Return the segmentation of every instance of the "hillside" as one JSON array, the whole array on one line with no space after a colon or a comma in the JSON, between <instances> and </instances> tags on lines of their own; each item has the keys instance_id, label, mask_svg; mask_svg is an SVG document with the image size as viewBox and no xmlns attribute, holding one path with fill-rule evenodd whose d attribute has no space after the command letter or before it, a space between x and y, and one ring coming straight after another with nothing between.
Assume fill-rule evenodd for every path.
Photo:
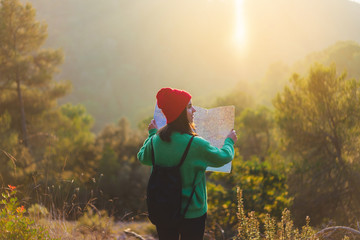
<instances>
[{"instance_id":1,"label":"hillside","mask_svg":"<svg viewBox=\"0 0 360 240\"><path fill-rule=\"evenodd\" d=\"M311 53L304 58L291 65L281 62L273 63L268 69L264 77L261 81L260 88L256 88L256 86L252 86L254 90L257 89L257 92L254 93L258 104L270 105L272 100L278 92L282 90L286 84L288 84L290 78L293 73L297 73L301 76L306 76L309 69L315 63L319 63L328 66L332 64L335 64L339 75L340 73L346 72L348 78L355 78L360 79L360 44L353 41L340 41L323 50Z\"/></svg>"}]
</instances>

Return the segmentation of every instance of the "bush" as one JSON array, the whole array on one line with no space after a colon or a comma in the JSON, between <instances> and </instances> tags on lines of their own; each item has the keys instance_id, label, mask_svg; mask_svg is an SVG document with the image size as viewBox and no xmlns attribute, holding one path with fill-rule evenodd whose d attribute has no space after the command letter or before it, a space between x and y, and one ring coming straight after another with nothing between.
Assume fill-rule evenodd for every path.
<instances>
[{"instance_id":1,"label":"bush","mask_svg":"<svg viewBox=\"0 0 360 240\"><path fill-rule=\"evenodd\" d=\"M0 217L0 239L2 240L9 239L14 240L21 239L50 239L48 234L43 227L35 225L33 221L28 217L24 215L26 211L25 207L20 205L16 196L16 187L9 185L2 194Z\"/></svg>"},{"instance_id":2,"label":"bush","mask_svg":"<svg viewBox=\"0 0 360 240\"><path fill-rule=\"evenodd\" d=\"M109 217L106 211L104 210L98 211L94 213L93 209L89 207L87 207L85 212L83 216L79 218L78 222L77 223L77 228L78 228L80 232L85 233L89 231L92 232L96 232L101 233L102 237L108 237L113 233L113 229L114 221L113 217Z\"/></svg>"},{"instance_id":3,"label":"bush","mask_svg":"<svg viewBox=\"0 0 360 240\"><path fill-rule=\"evenodd\" d=\"M250 160L245 161L240 157L236 157L233 163L232 171L230 174L214 173L209 174L207 185L209 210L208 212L207 227L214 236L214 238L219 239L224 238L226 239L237 234L237 192L236 185L240 186L244 192L244 196L245 210L250 211L255 211L256 215L260 222L265 222L266 214L270 214L277 219L281 218L283 209L287 208L291 206L291 198L288 198L285 172L282 170L278 170L271 166L268 160L262 161L255 157Z\"/></svg>"},{"instance_id":4,"label":"bush","mask_svg":"<svg viewBox=\"0 0 360 240\"><path fill-rule=\"evenodd\" d=\"M237 190L238 194L238 211L237 215L238 219L238 233L235 239L248 240L258 240L262 239L271 240L276 240L280 239L285 240L316 240L315 232L309 225L310 219L308 216L306 219L306 225L302 227L302 230L300 231L294 227L293 221L291 220L290 211L286 209L283 210L282 215L281 221L277 223L275 219L271 218L269 213L266 216L264 226L264 233L262 234L259 227L260 225L253 211L245 215L243 203L242 192L239 187Z\"/></svg>"},{"instance_id":5,"label":"bush","mask_svg":"<svg viewBox=\"0 0 360 240\"><path fill-rule=\"evenodd\" d=\"M49 214L47 208L41 205L36 203L36 204L31 205L31 206L28 210L29 216L34 219L39 219L47 217Z\"/></svg>"}]
</instances>

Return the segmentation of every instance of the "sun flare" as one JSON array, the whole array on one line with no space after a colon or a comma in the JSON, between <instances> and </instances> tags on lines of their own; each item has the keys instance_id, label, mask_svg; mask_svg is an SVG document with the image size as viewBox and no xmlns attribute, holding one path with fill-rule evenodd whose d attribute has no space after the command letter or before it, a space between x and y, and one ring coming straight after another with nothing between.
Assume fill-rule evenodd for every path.
<instances>
[{"instance_id":1,"label":"sun flare","mask_svg":"<svg viewBox=\"0 0 360 240\"><path fill-rule=\"evenodd\" d=\"M234 36L236 44L240 47L244 47L246 40L246 36L244 17L244 13L243 8L244 4L244 0L234 0L235 2L235 34Z\"/></svg>"}]
</instances>

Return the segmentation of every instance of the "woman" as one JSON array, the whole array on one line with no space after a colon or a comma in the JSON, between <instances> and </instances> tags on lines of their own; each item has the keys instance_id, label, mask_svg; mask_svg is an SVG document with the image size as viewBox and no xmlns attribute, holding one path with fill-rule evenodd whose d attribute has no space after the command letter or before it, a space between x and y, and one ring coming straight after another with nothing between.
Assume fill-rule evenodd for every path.
<instances>
[{"instance_id":1,"label":"woman","mask_svg":"<svg viewBox=\"0 0 360 240\"><path fill-rule=\"evenodd\" d=\"M161 88L156 96L158 107L161 109L167 120L167 124L158 131L156 123L153 119L148 126L149 136L145 141L137 156L141 163L147 165L152 165L151 154L152 144L155 154L156 164L163 166L173 166L177 165L190 139L195 135L186 158L180 169L182 184L182 210L184 210L189 199L195 184L195 191L185 214L185 218L178 227L172 227L156 226L160 240L170 240L174 239L197 240L203 239L207 208L207 199L205 171L208 166L213 167L220 167L226 164L232 160L234 156L234 148L233 146L237 139L235 131L231 130L224 142L224 146L220 149L211 145L209 142L202 138L197 136L193 122L195 110L192 104L191 96L188 92L176 89L168 88Z\"/></svg>"}]
</instances>

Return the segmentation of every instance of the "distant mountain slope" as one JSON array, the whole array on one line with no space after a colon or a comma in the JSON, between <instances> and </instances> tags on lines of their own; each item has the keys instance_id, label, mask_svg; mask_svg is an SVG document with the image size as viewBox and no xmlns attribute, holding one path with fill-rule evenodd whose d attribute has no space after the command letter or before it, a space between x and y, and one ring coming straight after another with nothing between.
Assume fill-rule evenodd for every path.
<instances>
[{"instance_id":1,"label":"distant mountain slope","mask_svg":"<svg viewBox=\"0 0 360 240\"><path fill-rule=\"evenodd\" d=\"M309 53L323 49L339 41L353 40L360 43L360 5L346 0L292 0L245 0L243 8L246 30L247 44L245 49L239 50L231 43L234 32L234 1L230 0L186 0L180 1L149 0L29 0L38 11L38 18L48 22L49 36L46 46L56 48L62 48L65 53L65 61L59 78L71 79L75 89L63 102L83 103L96 120L95 131L102 128L106 123L115 121L125 115L135 122L150 114L155 101L154 96L159 87L169 86L187 89L196 97L208 98L208 102L213 100L209 96L218 95L230 90L240 81L256 82L263 77L269 64L280 61L289 66Z\"/></svg>"},{"instance_id":2,"label":"distant mountain slope","mask_svg":"<svg viewBox=\"0 0 360 240\"><path fill-rule=\"evenodd\" d=\"M311 66L315 63L319 63L328 66L331 64L335 64L339 75L345 71L347 74L347 78L353 78L360 79L360 44L353 41L341 41L321 51L315 52L310 54L303 59L290 66L280 62L271 65L261 83L259 94L257 94L259 103L270 105L272 100L275 96L277 92L282 91L284 86L288 84L290 78L293 73L298 73L301 77L306 77Z\"/></svg>"}]
</instances>

